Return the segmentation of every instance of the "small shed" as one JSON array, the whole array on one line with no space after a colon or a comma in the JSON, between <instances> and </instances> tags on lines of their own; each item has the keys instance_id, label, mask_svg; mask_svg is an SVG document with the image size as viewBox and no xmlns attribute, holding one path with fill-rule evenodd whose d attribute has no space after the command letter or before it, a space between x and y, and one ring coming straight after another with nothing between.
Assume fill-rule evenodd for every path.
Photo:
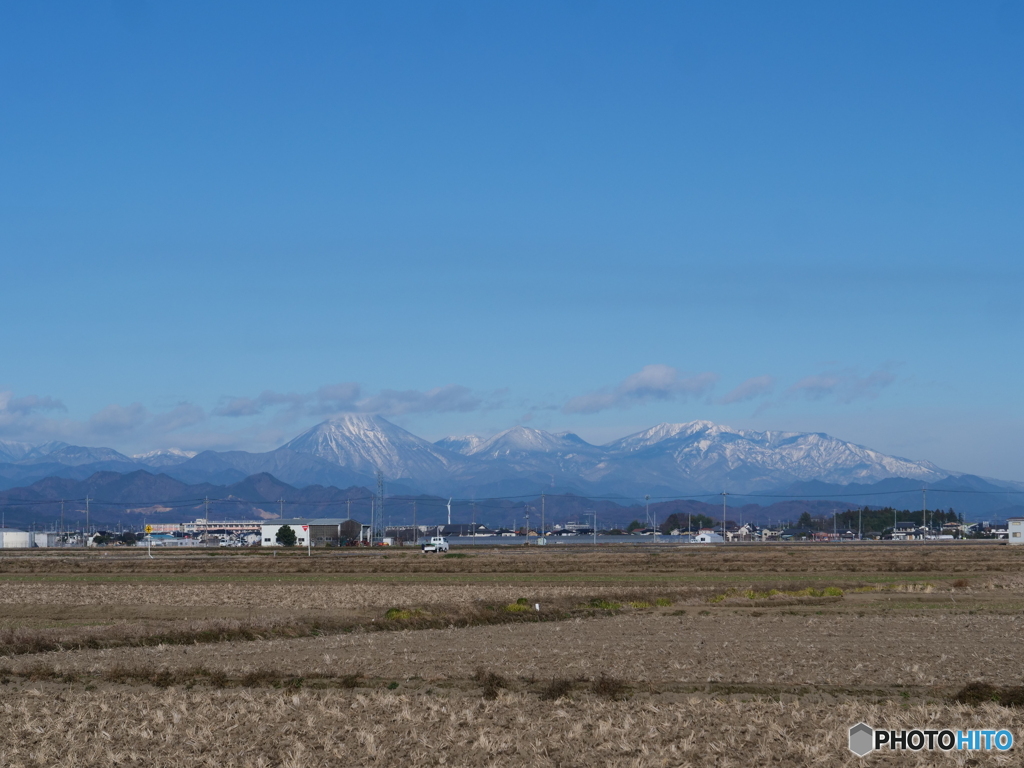
<instances>
[{"instance_id":1,"label":"small shed","mask_svg":"<svg viewBox=\"0 0 1024 768\"><path fill-rule=\"evenodd\" d=\"M59 541L59 534L52 532L37 532L34 533L34 546L44 548L57 546Z\"/></svg>"},{"instance_id":2,"label":"small shed","mask_svg":"<svg viewBox=\"0 0 1024 768\"><path fill-rule=\"evenodd\" d=\"M694 543L722 543L724 540L722 536L716 533L702 532L692 539Z\"/></svg>"}]
</instances>

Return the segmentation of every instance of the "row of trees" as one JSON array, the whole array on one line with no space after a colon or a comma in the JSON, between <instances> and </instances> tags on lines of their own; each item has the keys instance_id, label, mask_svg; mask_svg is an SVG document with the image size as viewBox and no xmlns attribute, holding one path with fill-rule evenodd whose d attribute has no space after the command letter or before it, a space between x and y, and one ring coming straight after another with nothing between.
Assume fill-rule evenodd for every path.
<instances>
[{"instance_id":1,"label":"row of trees","mask_svg":"<svg viewBox=\"0 0 1024 768\"><path fill-rule=\"evenodd\" d=\"M790 523L785 526L803 528L816 531L848 530L855 531L861 530L881 532L892 529L894 522L909 522L918 526L927 525L933 529L940 529L945 523L962 523L964 519L951 508L947 510L897 510L893 507L875 508L864 507L839 512L834 516L813 516L808 512L803 512L795 524ZM722 521L703 514L680 514L672 513L658 527L661 532L667 534L673 530L694 531L707 527L719 527ZM629 533L646 527L638 520L633 520L626 529ZM734 524L730 519L726 524Z\"/></svg>"},{"instance_id":2,"label":"row of trees","mask_svg":"<svg viewBox=\"0 0 1024 768\"><path fill-rule=\"evenodd\" d=\"M860 509L846 510L835 515L835 522L832 516L812 517L808 512L804 512L797 522L796 527L822 531L832 531L833 529L857 531L860 527L864 532L873 531L882 532L892 529L894 522L909 522L919 526L927 526L932 529L938 529L947 523L962 523L964 519L951 508L947 510L897 510L893 507L875 508L864 507Z\"/></svg>"}]
</instances>

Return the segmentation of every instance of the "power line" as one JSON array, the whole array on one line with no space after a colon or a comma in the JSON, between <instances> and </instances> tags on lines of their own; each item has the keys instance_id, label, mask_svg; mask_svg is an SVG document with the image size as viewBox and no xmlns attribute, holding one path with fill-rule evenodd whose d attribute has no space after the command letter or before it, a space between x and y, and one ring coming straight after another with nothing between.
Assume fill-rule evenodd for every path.
<instances>
[{"instance_id":1,"label":"power line","mask_svg":"<svg viewBox=\"0 0 1024 768\"><path fill-rule=\"evenodd\" d=\"M101 500L88 496L76 499L36 499L0 498L0 507L78 504L85 504L87 513L94 506L108 507L137 508L158 506L173 509L203 506L207 511L210 504L256 505L278 503L283 513L283 505L310 507L326 507L346 505L350 510L353 501L376 501L379 509L383 509L381 488L378 484L378 493L327 500L248 500L235 497L215 498L196 498L132 501ZM624 506L641 506L647 499L625 497L620 495L601 495L561 494L545 492L540 494L524 494L513 496L490 497L484 501L471 498L453 498L449 501L439 498L396 496L386 497L393 503L410 502L429 507L444 508L449 504L497 509L507 508L501 501L531 501L540 496L544 498L576 499L582 501L612 501ZM985 495L993 496L1024 495L1024 490L1011 490L924 488L846 493L797 494L739 493L728 492L731 497L752 499L811 499L827 501L832 499L895 496L925 491L935 494ZM659 496L649 496L650 501L684 501L717 498L723 495L718 493Z\"/></svg>"}]
</instances>

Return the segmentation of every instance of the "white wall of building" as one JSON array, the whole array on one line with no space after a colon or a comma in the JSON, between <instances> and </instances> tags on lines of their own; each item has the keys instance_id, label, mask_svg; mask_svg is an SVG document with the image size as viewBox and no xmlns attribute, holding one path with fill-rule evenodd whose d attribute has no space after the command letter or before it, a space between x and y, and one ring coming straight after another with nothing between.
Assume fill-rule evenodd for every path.
<instances>
[{"instance_id":1,"label":"white wall of building","mask_svg":"<svg viewBox=\"0 0 1024 768\"><path fill-rule=\"evenodd\" d=\"M693 539L694 543L723 543L723 538L721 535L713 533L706 533L702 532Z\"/></svg>"},{"instance_id":2,"label":"white wall of building","mask_svg":"<svg viewBox=\"0 0 1024 768\"><path fill-rule=\"evenodd\" d=\"M0 533L0 548L29 548L33 546L33 536L31 532L11 529L3 529Z\"/></svg>"},{"instance_id":3,"label":"white wall of building","mask_svg":"<svg viewBox=\"0 0 1024 768\"><path fill-rule=\"evenodd\" d=\"M1010 545L1024 545L1024 518L1011 518L1008 522L1008 539Z\"/></svg>"},{"instance_id":4,"label":"white wall of building","mask_svg":"<svg viewBox=\"0 0 1024 768\"><path fill-rule=\"evenodd\" d=\"M261 525L261 531L260 542L261 546L280 546L276 539L278 530L284 525L289 525L294 531L297 537L296 546L306 547L308 542L309 532L309 520L281 520L270 523L265 523Z\"/></svg>"}]
</instances>

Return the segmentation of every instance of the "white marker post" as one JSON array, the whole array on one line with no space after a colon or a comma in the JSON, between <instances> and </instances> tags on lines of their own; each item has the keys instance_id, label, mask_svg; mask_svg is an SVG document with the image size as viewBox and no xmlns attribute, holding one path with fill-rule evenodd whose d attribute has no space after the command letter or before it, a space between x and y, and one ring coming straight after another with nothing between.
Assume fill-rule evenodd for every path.
<instances>
[{"instance_id":1,"label":"white marker post","mask_svg":"<svg viewBox=\"0 0 1024 768\"><path fill-rule=\"evenodd\" d=\"M310 558L311 556L311 540L310 525L303 525L302 527L305 533L306 531L307 545L307 553Z\"/></svg>"},{"instance_id":2,"label":"white marker post","mask_svg":"<svg viewBox=\"0 0 1024 768\"><path fill-rule=\"evenodd\" d=\"M153 529L152 525L147 524L145 527L145 530L147 542L147 553L149 558L153 559L151 552L151 536Z\"/></svg>"}]
</instances>

